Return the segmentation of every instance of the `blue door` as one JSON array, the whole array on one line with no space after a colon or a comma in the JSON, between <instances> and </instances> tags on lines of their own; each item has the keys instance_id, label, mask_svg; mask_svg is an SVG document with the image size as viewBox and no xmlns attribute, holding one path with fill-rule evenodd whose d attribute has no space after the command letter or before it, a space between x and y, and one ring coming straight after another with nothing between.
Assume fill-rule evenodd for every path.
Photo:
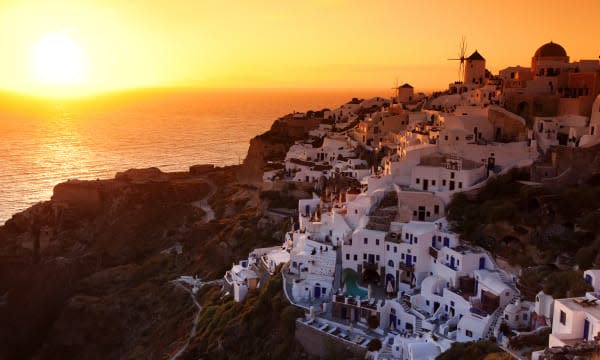
<instances>
[{"instance_id":1,"label":"blue door","mask_svg":"<svg viewBox=\"0 0 600 360\"><path fill-rule=\"evenodd\" d=\"M410 255L406 255L406 264L408 265L412 265L412 256Z\"/></svg>"},{"instance_id":2,"label":"blue door","mask_svg":"<svg viewBox=\"0 0 600 360\"><path fill-rule=\"evenodd\" d=\"M449 238L445 237L444 236L443 242L443 246L448 247L449 247Z\"/></svg>"},{"instance_id":3,"label":"blue door","mask_svg":"<svg viewBox=\"0 0 600 360\"><path fill-rule=\"evenodd\" d=\"M455 259L452 255L450 258L450 267L454 269L455 267Z\"/></svg>"},{"instance_id":4,"label":"blue door","mask_svg":"<svg viewBox=\"0 0 600 360\"><path fill-rule=\"evenodd\" d=\"M317 299L321 298L320 297L321 291L321 287L319 286L315 286L314 289L314 297Z\"/></svg>"},{"instance_id":5,"label":"blue door","mask_svg":"<svg viewBox=\"0 0 600 360\"><path fill-rule=\"evenodd\" d=\"M390 314L390 325L394 324L393 325L393 329L397 328L396 327L396 315L394 314Z\"/></svg>"},{"instance_id":6,"label":"blue door","mask_svg":"<svg viewBox=\"0 0 600 360\"><path fill-rule=\"evenodd\" d=\"M588 339L589 331L589 326L590 324L588 320L586 319L585 318L584 324L583 335L583 339L586 340Z\"/></svg>"},{"instance_id":7,"label":"blue door","mask_svg":"<svg viewBox=\"0 0 600 360\"><path fill-rule=\"evenodd\" d=\"M484 269L485 267L485 257L481 257L479 260L479 269Z\"/></svg>"}]
</instances>

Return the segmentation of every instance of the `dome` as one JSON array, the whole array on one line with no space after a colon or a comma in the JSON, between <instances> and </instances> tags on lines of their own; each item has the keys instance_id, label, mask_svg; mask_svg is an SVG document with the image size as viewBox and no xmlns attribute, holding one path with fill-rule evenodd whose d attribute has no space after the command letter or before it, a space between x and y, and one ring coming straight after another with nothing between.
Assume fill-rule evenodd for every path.
<instances>
[{"instance_id":1,"label":"dome","mask_svg":"<svg viewBox=\"0 0 600 360\"><path fill-rule=\"evenodd\" d=\"M538 58L543 57L567 57L567 54L565 50L562 46L551 41L551 42L545 44L538 48L534 55L534 57Z\"/></svg>"}]
</instances>

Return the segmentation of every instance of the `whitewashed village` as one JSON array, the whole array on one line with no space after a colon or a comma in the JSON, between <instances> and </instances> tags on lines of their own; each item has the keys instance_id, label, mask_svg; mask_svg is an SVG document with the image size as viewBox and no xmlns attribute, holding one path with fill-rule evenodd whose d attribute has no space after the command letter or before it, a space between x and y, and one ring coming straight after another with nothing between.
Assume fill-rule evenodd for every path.
<instances>
[{"instance_id":1,"label":"whitewashed village","mask_svg":"<svg viewBox=\"0 0 600 360\"><path fill-rule=\"evenodd\" d=\"M289 302L305 310L305 317L297 320L296 327L315 336L327 337L351 349L364 350L377 339L382 345L368 350L369 359L433 359L456 343L490 338L511 353L500 327L507 327L516 333L532 333L551 327L548 348L584 345L600 335L600 270L584 269L585 280L595 289L583 297L555 299L541 291L533 301L525 301L516 285L519 275L487 251L461 241L446 218L448 204L455 193L474 193L495 177L517 168L532 166L532 185L567 175L551 163L542 162L554 145L583 149L600 143L600 64L598 60L571 60L562 46L549 41L534 52L530 67L512 66L493 75L486 68L485 54L477 51L460 57L462 80L450 85L446 91L427 96L407 84L397 86L391 98L354 99L338 108L323 112L323 120L306 140L295 142L278 168L263 173L263 188L274 189L282 182L312 184L314 196L298 202L292 225L281 246L255 250L225 273L225 289L241 302L249 291L260 286L266 273L282 272L286 298ZM289 116L295 121L303 121L308 114L296 113ZM544 350L532 353L532 359L545 359Z\"/></svg>"}]
</instances>

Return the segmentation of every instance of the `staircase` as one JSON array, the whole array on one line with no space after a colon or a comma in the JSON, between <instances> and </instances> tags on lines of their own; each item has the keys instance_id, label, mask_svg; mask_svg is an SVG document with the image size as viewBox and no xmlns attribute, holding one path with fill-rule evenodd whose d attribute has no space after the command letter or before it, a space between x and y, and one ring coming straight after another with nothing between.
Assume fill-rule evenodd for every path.
<instances>
[{"instance_id":1,"label":"staircase","mask_svg":"<svg viewBox=\"0 0 600 360\"><path fill-rule=\"evenodd\" d=\"M499 330L501 323L499 320L503 313L506 306L502 306L504 307L499 307L492 315L492 319L489 326L485 336L485 338L489 338L496 335L499 331ZM514 305L519 298L519 297L520 296L516 295L515 294L509 303Z\"/></svg>"},{"instance_id":2,"label":"staircase","mask_svg":"<svg viewBox=\"0 0 600 360\"><path fill-rule=\"evenodd\" d=\"M385 341L382 348L379 352L377 358L379 360L388 360L395 359L395 358L392 351L392 345L388 342L390 341Z\"/></svg>"},{"instance_id":3,"label":"staircase","mask_svg":"<svg viewBox=\"0 0 600 360\"><path fill-rule=\"evenodd\" d=\"M416 317L415 329L415 333L421 332L422 328L422 320L418 317Z\"/></svg>"}]
</instances>

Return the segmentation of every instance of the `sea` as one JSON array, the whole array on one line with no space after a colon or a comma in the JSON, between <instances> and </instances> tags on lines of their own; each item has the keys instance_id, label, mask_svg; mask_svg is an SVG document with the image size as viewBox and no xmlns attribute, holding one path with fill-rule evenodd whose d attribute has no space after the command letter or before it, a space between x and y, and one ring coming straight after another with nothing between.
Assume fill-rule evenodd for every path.
<instances>
[{"instance_id":1,"label":"sea","mask_svg":"<svg viewBox=\"0 0 600 360\"><path fill-rule=\"evenodd\" d=\"M151 89L106 94L74 100L46 100L0 93L0 225L14 214L38 202L50 199L54 186L69 179L100 179L113 178L116 172L134 168L157 167L164 171L187 171L190 165L201 164L229 165L242 163L247 153L250 139L268 130L275 119L289 113L336 107L356 97L390 96L390 89L301 89L297 90L281 89L204 89L200 90L180 89Z\"/></svg>"}]
</instances>

